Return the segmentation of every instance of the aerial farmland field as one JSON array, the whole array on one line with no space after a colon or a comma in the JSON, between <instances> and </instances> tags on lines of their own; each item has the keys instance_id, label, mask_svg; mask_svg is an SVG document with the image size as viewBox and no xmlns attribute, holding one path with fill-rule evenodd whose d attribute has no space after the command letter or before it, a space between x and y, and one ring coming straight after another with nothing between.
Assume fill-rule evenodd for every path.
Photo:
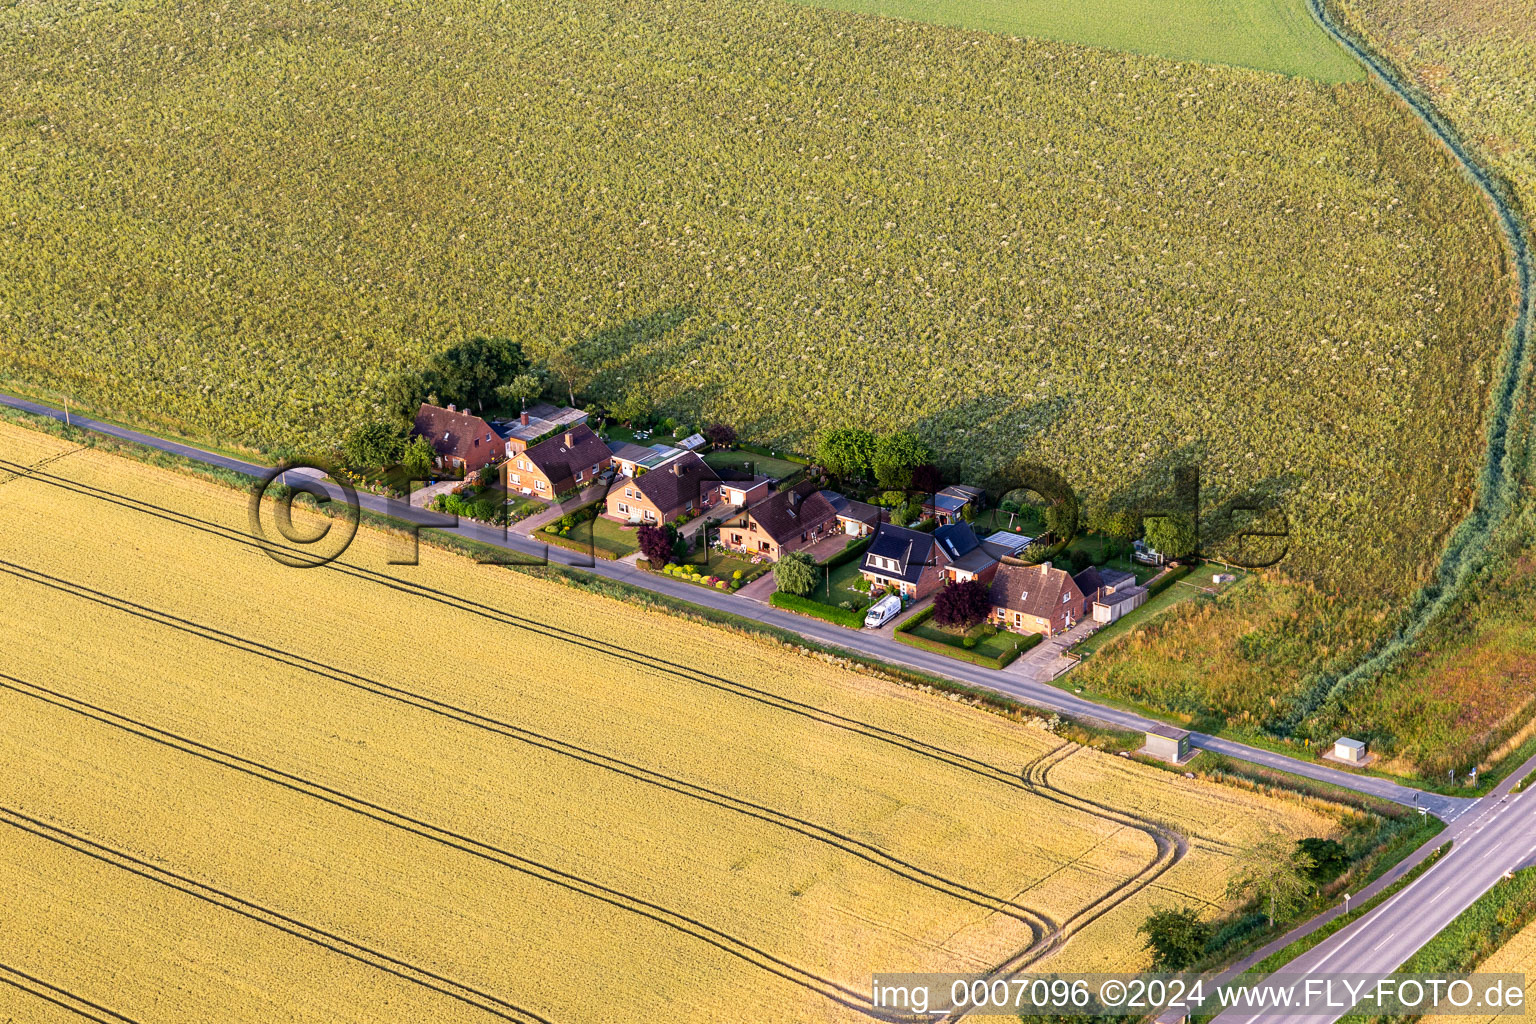
<instances>
[{"instance_id":1,"label":"aerial farmland field","mask_svg":"<svg viewBox=\"0 0 1536 1024\"><path fill-rule=\"evenodd\" d=\"M817 6L1006 34L1072 42L1175 59L1236 65L1303 76L1331 82L1360 80L1364 73L1310 18L1303 0L1259 0L1238 4L1209 0L1085 0L1067 4L1036 0L796 0Z\"/></svg>"},{"instance_id":2,"label":"aerial farmland field","mask_svg":"<svg viewBox=\"0 0 1536 1024\"><path fill-rule=\"evenodd\" d=\"M0 8L0 222L19 226L0 249L0 377L7 384L186 436L283 452L329 451L352 425L388 415L398 377L476 335L512 339L546 368L550 387L592 408L639 401L683 422L727 421L756 443L808 451L821 431L850 424L917 432L952 476L977 481L1022 459L1062 472L1093 510L1163 501L1175 465L1197 462L1211 506L1261 499L1284 503L1292 537L1288 573L1385 604L1421 585L1473 487L1505 286L1496 235L1476 194L1406 112L1353 75L1295 1L1179 4L1197 23L1214 9L1252 11L1252 25L1221 34L1153 15L1157 31L1210 40L1210 64L1128 52L760 0L674 0L437 4L402 19L386 4L69 5L48 0ZM1247 37L1302 75L1248 69L1227 52ZM1095 19L1093 12L1169 5L1051 5L1053 19Z\"/></svg>"},{"instance_id":3,"label":"aerial farmland field","mask_svg":"<svg viewBox=\"0 0 1536 1024\"><path fill-rule=\"evenodd\" d=\"M83 1000L138 1021L616 1020L857 1020L873 970L972 970L1043 959L1055 969L1144 966L1135 928L1151 909L1174 901L1218 909L1235 849L1276 828L1289 838L1338 835L1341 819L1325 805L1268 798L1144 767L1030 727L744 637L423 547L419 566L389 565L392 539L365 528L339 562L309 571L281 566L249 539L244 496L223 486L0 425L0 467L38 467L0 480L0 886L9 921L0 972L0 1019L36 1020Z\"/></svg>"}]
</instances>

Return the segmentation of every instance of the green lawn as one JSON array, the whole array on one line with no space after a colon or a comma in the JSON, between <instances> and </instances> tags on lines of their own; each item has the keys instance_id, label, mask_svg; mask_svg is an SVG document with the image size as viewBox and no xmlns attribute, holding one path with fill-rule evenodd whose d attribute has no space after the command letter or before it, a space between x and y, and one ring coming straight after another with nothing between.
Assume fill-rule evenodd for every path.
<instances>
[{"instance_id":1,"label":"green lawn","mask_svg":"<svg viewBox=\"0 0 1536 1024\"><path fill-rule=\"evenodd\" d=\"M702 573L719 577L730 578L735 571L742 571L744 580L749 580L771 570L771 563L765 561L754 565L748 556L742 556L735 553L724 553L711 549L708 553L707 564L699 566Z\"/></svg>"},{"instance_id":2,"label":"green lawn","mask_svg":"<svg viewBox=\"0 0 1536 1024\"><path fill-rule=\"evenodd\" d=\"M600 517L577 525L561 539L571 544L579 545L584 548L589 544L596 550L620 557L627 555L637 550L636 530L623 528L621 524Z\"/></svg>"},{"instance_id":3,"label":"green lawn","mask_svg":"<svg viewBox=\"0 0 1536 1024\"><path fill-rule=\"evenodd\" d=\"M856 589L855 584L862 581L860 570L862 559L856 559L848 563L832 568L829 575L824 573L816 589L806 596L811 599L834 606L840 606L844 600L852 601L855 609L862 609L870 603L868 591Z\"/></svg>"},{"instance_id":4,"label":"green lawn","mask_svg":"<svg viewBox=\"0 0 1536 1024\"><path fill-rule=\"evenodd\" d=\"M799 472L804 468L801 464L782 459L735 450L710 451L703 460L714 469L728 468L749 471L779 479L787 478Z\"/></svg>"},{"instance_id":5,"label":"green lawn","mask_svg":"<svg viewBox=\"0 0 1536 1024\"><path fill-rule=\"evenodd\" d=\"M1070 0L796 0L812 6L926 22L940 25L1083 44L1174 59L1240 66L1333 82L1361 80L1364 72L1312 20L1302 0Z\"/></svg>"},{"instance_id":6,"label":"green lawn","mask_svg":"<svg viewBox=\"0 0 1536 1024\"><path fill-rule=\"evenodd\" d=\"M997 630L989 636L982 636L970 651L991 658L998 658L1010 652L1026 638L1006 630ZM907 631L910 635L967 651L962 642L963 635L938 627L931 619L915 626ZM986 627L978 627L978 631L987 632Z\"/></svg>"}]
</instances>

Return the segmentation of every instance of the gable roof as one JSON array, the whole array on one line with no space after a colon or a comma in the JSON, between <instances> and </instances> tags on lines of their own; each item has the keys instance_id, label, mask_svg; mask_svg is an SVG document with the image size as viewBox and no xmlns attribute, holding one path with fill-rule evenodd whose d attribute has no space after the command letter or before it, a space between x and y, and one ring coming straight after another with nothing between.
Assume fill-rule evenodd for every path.
<instances>
[{"instance_id":1,"label":"gable roof","mask_svg":"<svg viewBox=\"0 0 1536 1024\"><path fill-rule=\"evenodd\" d=\"M415 417L414 432L428 440L440 457L456 457L467 460L474 455L483 453L486 446L495 446L494 456L505 455L505 445L492 427L481 417L459 410L422 403Z\"/></svg>"},{"instance_id":2,"label":"gable roof","mask_svg":"<svg viewBox=\"0 0 1536 1024\"><path fill-rule=\"evenodd\" d=\"M1071 575L1046 563L1033 566L1021 566L1005 563L999 566L992 588L992 605L1044 618L1053 618L1064 603L1062 599L1063 593L1075 600L1081 600L1081 593Z\"/></svg>"},{"instance_id":3,"label":"gable roof","mask_svg":"<svg viewBox=\"0 0 1536 1024\"><path fill-rule=\"evenodd\" d=\"M630 442L614 441L607 441L607 446L615 458L627 462L638 463L650 458L656 454L649 448L640 446Z\"/></svg>"},{"instance_id":4,"label":"gable roof","mask_svg":"<svg viewBox=\"0 0 1536 1024\"><path fill-rule=\"evenodd\" d=\"M808 481L789 489L776 492L761 501L749 506L745 513L756 522L761 530L777 543L782 543L803 532L814 530L836 518L836 509L826 495L830 493L816 489L814 483Z\"/></svg>"},{"instance_id":5,"label":"gable roof","mask_svg":"<svg viewBox=\"0 0 1536 1024\"><path fill-rule=\"evenodd\" d=\"M942 546L948 556L952 559L960 558L978 547L980 543L969 523L963 520L937 528L932 535Z\"/></svg>"},{"instance_id":6,"label":"gable roof","mask_svg":"<svg viewBox=\"0 0 1536 1024\"><path fill-rule=\"evenodd\" d=\"M574 479L575 472L608 462L612 456L607 444L585 424L579 424L529 448L520 456L527 459L556 486Z\"/></svg>"},{"instance_id":7,"label":"gable roof","mask_svg":"<svg viewBox=\"0 0 1536 1024\"><path fill-rule=\"evenodd\" d=\"M863 570L872 574L916 584L926 567L938 567L939 550L932 534L897 526L882 521L877 527L862 565ZM872 561L874 558L892 559L898 564L894 570Z\"/></svg>"},{"instance_id":8,"label":"gable roof","mask_svg":"<svg viewBox=\"0 0 1536 1024\"><path fill-rule=\"evenodd\" d=\"M686 506L690 501L702 505L706 490L719 481L716 473L695 454L686 453L669 460L663 465L634 478L633 485L659 509L665 512Z\"/></svg>"},{"instance_id":9,"label":"gable roof","mask_svg":"<svg viewBox=\"0 0 1536 1024\"><path fill-rule=\"evenodd\" d=\"M886 510L878 506L848 498L836 492L830 491L821 492L831 502L839 517L871 525L883 521L888 514Z\"/></svg>"}]
</instances>

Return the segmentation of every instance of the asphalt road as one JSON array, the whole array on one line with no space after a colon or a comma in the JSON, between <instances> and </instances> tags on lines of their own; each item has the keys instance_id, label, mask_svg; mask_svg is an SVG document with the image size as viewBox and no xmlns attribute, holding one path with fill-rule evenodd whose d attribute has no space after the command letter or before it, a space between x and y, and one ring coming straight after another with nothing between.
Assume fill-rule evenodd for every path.
<instances>
[{"instance_id":1,"label":"asphalt road","mask_svg":"<svg viewBox=\"0 0 1536 1024\"><path fill-rule=\"evenodd\" d=\"M628 563L605 560L545 544L503 529L466 520L453 525L454 518L411 507L407 501L358 493L361 508L525 555L535 562L544 561L575 568L647 590L781 628L820 643L1004 694L1036 708L1129 731L1144 731L1162 723L1136 713L1099 704L1059 688L914 648L868 631L854 631L836 625L638 569ZM1446 821L1455 822L1474 805L1474 800L1419 791L1386 779L1342 770L1217 737L1193 732L1192 746L1409 806L1421 806ZM271 469L183 444L72 414L71 424L259 479L271 473ZM44 404L0 393L0 404L62 421L64 413ZM327 491L338 500L342 494L331 484ZM292 470L295 477L308 471Z\"/></svg>"},{"instance_id":2,"label":"asphalt road","mask_svg":"<svg viewBox=\"0 0 1536 1024\"><path fill-rule=\"evenodd\" d=\"M1451 850L1415 881L1379 907L1283 966L1286 975L1347 974L1389 974L1400 966L1488 890L1507 872L1536 863L1536 800L1530 790L1516 795L1508 791L1536 765L1534 758L1481 800L1429 845L1437 847L1447 840L1455 842ZM1246 1009L1224 1011L1214 1019L1225 1024L1268 1024L1290 1020L1330 1024L1344 1013L1299 1016L1278 1011L1259 1013Z\"/></svg>"}]
</instances>

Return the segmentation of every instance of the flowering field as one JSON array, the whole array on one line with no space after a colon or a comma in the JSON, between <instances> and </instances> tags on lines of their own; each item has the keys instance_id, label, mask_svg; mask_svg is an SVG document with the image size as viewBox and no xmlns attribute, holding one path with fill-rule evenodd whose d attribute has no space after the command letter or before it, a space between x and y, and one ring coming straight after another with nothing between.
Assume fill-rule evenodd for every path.
<instances>
[{"instance_id":1,"label":"flowering field","mask_svg":"<svg viewBox=\"0 0 1536 1024\"><path fill-rule=\"evenodd\" d=\"M283 567L249 543L243 496L213 484L0 426L0 467L58 459L0 485L0 766L0 814L0 891L26 915L26 942L7 943L0 966L137 1020L539 1020L719 1019L718 1006L735 1006L731 1019L853 1019L874 969L972 970L1019 959L1058 933L1067 937L1047 963L1101 967L1141 965L1133 927L1158 905L1220 903L1230 851L1272 824L1295 836L1336 834L1339 822L1321 811L1143 768L1022 725L746 638L424 548L418 566L388 565L395 540L365 529L339 562L309 571ZM33 997L0 985L0 1007L28 1020Z\"/></svg>"},{"instance_id":2,"label":"flowering field","mask_svg":"<svg viewBox=\"0 0 1536 1024\"><path fill-rule=\"evenodd\" d=\"M1411 593L1467 502L1500 325L1498 248L1478 198L1408 116L1364 82L1338 84L827 11L771 0L623 0L433 3L404 19L386 4L73 5L47 1L0 7L0 223L25 225L0 246L0 375L178 431L276 448L328 444L357 419L378 414L390 376L471 335L509 336L567 369L579 396L613 403L639 391L682 419L722 418L759 442L806 447L817 430L849 423L918 431L952 472L976 481L1022 457L1058 470L1093 504L1163 508L1175 463L1198 463L1208 507L1282 501L1294 535L1286 571L1385 601Z\"/></svg>"}]
</instances>

